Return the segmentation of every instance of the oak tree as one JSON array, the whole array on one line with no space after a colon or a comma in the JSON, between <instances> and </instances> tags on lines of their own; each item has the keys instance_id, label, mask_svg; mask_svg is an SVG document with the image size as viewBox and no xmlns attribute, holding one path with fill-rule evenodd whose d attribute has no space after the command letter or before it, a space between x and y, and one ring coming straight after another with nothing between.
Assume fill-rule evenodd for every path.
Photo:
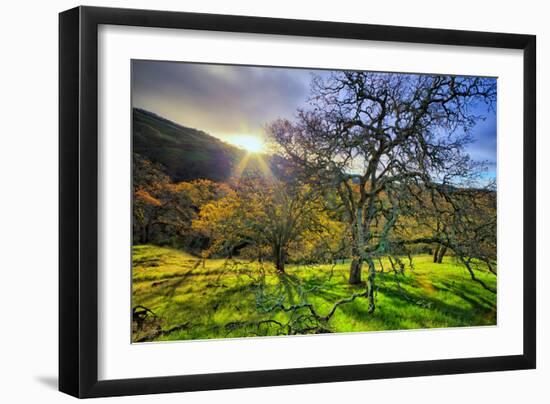
<instances>
[{"instance_id":1,"label":"oak tree","mask_svg":"<svg viewBox=\"0 0 550 404\"><path fill-rule=\"evenodd\" d=\"M304 181L319 188L329 187L337 191L346 214L346 219L351 235L352 258L349 279L350 284L361 283L362 264L367 262L370 311L374 311L375 258L388 251L389 237L400 215L399 199L411 190L412 185L443 186L458 185L473 181L479 170L479 165L470 159L464 148L472 141L469 131L480 117L476 113L478 103L485 103L491 108L496 98L495 79L433 75L411 75L348 71L342 71L316 77L313 83L309 106L298 111L295 121L278 120L269 125L268 133L278 147L279 153L296 167Z\"/></svg>"}]
</instances>

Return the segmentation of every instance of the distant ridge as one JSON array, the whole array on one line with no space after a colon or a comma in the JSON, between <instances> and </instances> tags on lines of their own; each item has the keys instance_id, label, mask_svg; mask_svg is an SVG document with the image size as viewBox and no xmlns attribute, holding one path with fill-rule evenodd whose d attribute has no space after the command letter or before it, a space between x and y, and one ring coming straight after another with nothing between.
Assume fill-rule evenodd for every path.
<instances>
[{"instance_id":1,"label":"distant ridge","mask_svg":"<svg viewBox=\"0 0 550 404\"><path fill-rule=\"evenodd\" d=\"M133 112L133 152L161 165L174 182L187 181L199 178L205 178L217 181L223 181L228 179L236 166L245 156L246 152L202 131L180 125L152 112L134 107Z\"/></svg>"}]
</instances>

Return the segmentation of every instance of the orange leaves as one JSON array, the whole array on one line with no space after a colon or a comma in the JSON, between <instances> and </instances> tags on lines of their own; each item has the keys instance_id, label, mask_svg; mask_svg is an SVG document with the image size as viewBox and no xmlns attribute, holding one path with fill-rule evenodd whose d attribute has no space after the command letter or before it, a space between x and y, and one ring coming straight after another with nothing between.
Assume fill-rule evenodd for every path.
<instances>
[{"instance_id":1,"label":"orange leaves","mask_svg":"<svg viewBox=\"0 0 550 404\"><path fill-rule=\"evenodd\" d=\"M161 206L162 202L156 198L154 197L148 192L144 190L140 189L135 192L136 201L137 200L146 204L154 206Z\"/></svg>"}]
</instances>

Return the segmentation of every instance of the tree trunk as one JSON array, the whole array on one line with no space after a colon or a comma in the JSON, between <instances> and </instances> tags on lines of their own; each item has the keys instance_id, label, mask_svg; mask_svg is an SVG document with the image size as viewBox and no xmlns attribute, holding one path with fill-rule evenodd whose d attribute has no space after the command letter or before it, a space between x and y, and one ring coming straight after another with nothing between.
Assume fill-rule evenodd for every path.
<instances>
[{"instance_id":1,"label":"tree trunk","mask_svg":"<svg viewBox=\"0 0 550 404\"><path fill-rule=\"evenodd\" d=\"M439 254L440 246L441 245L437 244L434 251L433 256L433 262L436 263L438 262L438 258Z\"/></svg>"},{"instance_id":2,"label":"tree trunk","mask_svg":"<svg viewBox=\"0 0 550 404\"><path fill-rule=\"evenodd\" d=\"M149 241L150 228L150 224L146 223L148 224L144 224L142 233L141 242L143 244L147 244Z\"/></svg>"},{"instance_id":3,"label":"tree trunk","mask_svg":"<svg viewBox=\"0 0 550 404\"><path fill-rule=\"evenodd\" d=\"M375 278L376 274L374 262L370 257L367 259L369 266L369 271L367 283L367 287L369 304L368 313L373 313L375 309L375 300L374 296L375 286Z\"/></svg>"},{"instance_id":4,"label":"tree trunk","mask_svg":"<svg viewBox=\"0 0 550 404\"><path fill-rule=\"evenodd\" d=\"M440 250L439 248L439 253L437 259L437 263L442 263L443 258L446 252L447 248L446 246L441 246Z\"/></svg>"},{"instance_id":5,"label":"tree trunk","mask_svg":"<svg viewBox=\"0 0 550 404\"><path fill-rule=\"evenodd\" d=\"M361 284L361 272L363 260L361 256L357 256L352 259L352 260L350 268L349 283L349 284L354 285Z\"/></svg>"},{"instance_id":6,"label":"tree trunk","mask_svg":"<svg viewBox=\"0 0 550 404\"><path fill-rule=\"evenodd\" d=\"M352 243L352 252L353 256L350 268L349 284L354 285L361 284L361 277L362 265L364 258L365 240L363 228L363 223L362 219L363 215L362 207L356 210L355 227L353 232Z\"/></svg>"},{"instance_id":7,"label":"tree trunk","mask_svg":"<svg viewBox=\"0 0 550 404\"><path fill-rule=\"evenodd\" d=\"M283 247L276 245L274 245L272 249L273 251L273 257L276 270L280 273L285 273L285 251Z\"/></svg>"},{"instance_id":8,"label":"tree trunk","mask_svg":"<svg viewBox=\"0 0 550 404\"><path fill-rule=\"evenodd\" d=\"M285 273L285 265L284 260L278 259L277 259L275 263L276 269L278 273Z\"/></svg>"}]
</instances>

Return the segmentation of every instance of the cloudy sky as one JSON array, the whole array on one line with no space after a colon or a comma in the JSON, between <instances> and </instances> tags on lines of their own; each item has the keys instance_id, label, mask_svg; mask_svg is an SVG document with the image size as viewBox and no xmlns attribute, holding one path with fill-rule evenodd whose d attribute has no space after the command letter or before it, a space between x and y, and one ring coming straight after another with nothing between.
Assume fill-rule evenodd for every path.
<instances>
[{"instance_id":1,"label":"cloudy sky","mask_svg":"<svg viewBox=\"0 0 550 404\"><path fill-rule=\"evenodd\" d=\"M217 65L133 60L132 65L132 103L134 107L143 108L185 126L202 130L227 142L238 144L238 140L244 136L262 137L264 125L278 118L293 118L297 108L304 105L309 93L309 85L312 75L320 71L301 69ZM467 150L475 160L486 160L490 163L487 177L494 178L496 167L496 112L488 112L484 106L477 112L488 117L484 121L480 121L473 130L474 143Z\"/></svg>"}]
</instances>

